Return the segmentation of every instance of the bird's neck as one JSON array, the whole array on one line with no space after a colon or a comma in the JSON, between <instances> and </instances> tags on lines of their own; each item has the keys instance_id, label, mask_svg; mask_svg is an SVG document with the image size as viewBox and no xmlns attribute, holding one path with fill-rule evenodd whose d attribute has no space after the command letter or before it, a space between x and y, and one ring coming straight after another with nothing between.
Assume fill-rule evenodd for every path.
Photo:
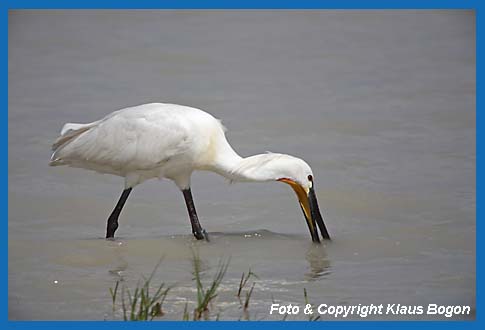
<instances>
[{"instance_id":1,"label":"bird's neck","mask_svg":"<svg viewBox=\"0 0 485 330\"><path fill-rule=\"evenodd\" d=\"M251 156L245 158L236 153L226 140L219 145L217 155L209 169L210 170L223 176L232 181L241 182L260 182L273 180L274 179L265 177L263 172L259 171L256 167L253 166L255 157L262 156L260 155Z\"/></svg>"}]
</instances>

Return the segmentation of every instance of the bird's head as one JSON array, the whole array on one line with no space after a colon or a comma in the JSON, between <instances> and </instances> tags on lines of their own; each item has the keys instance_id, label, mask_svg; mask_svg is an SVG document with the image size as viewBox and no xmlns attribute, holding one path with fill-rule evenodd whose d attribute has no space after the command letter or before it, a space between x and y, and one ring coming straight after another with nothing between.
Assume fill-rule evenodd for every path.
<instances>
[{"instance_id":1,"label":"bird's head","mask_svg":"<svg viewBox=\"0 0 485 330\"><path fill-rule=\"evenodd\" d=\"M320 241L317 228L317 225L323 238L330 239L329 235L320 212L316 196L313 173L309 165L301 159L290 156L281 160L280 177L276 180L290 185L295 192L307 223L313 242L318 242Z\"/></svg>"},{"instance_id":2,"label":"bird's head","mask_svg":"<svg viewBox=\"0 0 485 330\"><path fill-rule=\"evenodd\" d=\"M237 170L245 173L255 181L276 181L283 182L291 186L295 192L307 223L313 242L320 242L318 231L319 228L323 239L330 239L329 235L320 212L315 191L314 175L309 165L302 159L288 155L270 153L253 156L246 158L243 165Z\"/></svg>"}]
</instances>

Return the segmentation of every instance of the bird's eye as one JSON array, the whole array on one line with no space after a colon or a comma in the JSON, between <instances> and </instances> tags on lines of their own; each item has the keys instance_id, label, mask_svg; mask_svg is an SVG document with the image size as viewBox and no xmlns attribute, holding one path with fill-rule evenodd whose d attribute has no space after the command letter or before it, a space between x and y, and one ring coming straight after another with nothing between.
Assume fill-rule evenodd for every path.
<instances>
[{"instance_id":1,"label":"bird's eye","mask_svg":"<svg viewBox=\"0 0 485 330\"><path fill-rule=\"evenodd\" d=\"M308 180L310 181L314 180L313 179L312 175L308 175Z\"/></svg>"}]
</instances>

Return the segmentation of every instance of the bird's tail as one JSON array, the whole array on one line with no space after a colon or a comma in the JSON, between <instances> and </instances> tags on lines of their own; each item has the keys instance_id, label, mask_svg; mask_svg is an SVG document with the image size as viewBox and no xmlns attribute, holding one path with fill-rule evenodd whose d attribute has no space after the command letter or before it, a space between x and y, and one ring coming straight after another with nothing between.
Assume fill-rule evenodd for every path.
<instances>
[{"instance_id":1,"label":"bird's tail","mask_svg":"<svg viewBox=\"0 0 485 330\"><path fill-rule=\"evenodd\" d=\"M70 123L66 123L63 127L61 131L60 135L54 142L52 146L53 153L49 164L51 166L55 166L64 165L64 163L61 159L57 157L57 154L62 148L64 146L77 137L97 124L99 122L94 122L86 124Z\"/></svg>"}]
</instances>

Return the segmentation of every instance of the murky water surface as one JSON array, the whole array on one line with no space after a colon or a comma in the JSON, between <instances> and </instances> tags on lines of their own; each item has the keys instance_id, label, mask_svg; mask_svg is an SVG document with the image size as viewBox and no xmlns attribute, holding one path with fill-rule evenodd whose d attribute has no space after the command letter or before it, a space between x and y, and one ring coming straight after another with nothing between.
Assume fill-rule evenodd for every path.
<instances>
[{"instance_id":1,"label":"murky water surface","mask_svg":"<svg viewBox=\"0 0 485 330\"><path fill-rule=\"evenodd\" d=\"M9 21L9 319L71 319L88 320L121 319L119 308L113 315L109 290L119 278L131 288L141 276L150 274L161 256L165 256L154 279L175 286L164 305L165 319L181 319L186 301L191 309L196 298L191 261L191 247L199 250L205 280L211 279L221 258L230 258L230 265L213 310L226 320L244 317L236 293L241 274L249 269L258 275L249 308L250 319L282 319L269 313L271 302L304 304L303 289L307 289L311 303L348 305L375 303L470 305L475 316L475 191L475 18L473 12L337 12L333 11L307 12L51 12L13 11ZM319 246L313 245L292 191L282 183L228 185L223 178L211 173L195 173L192 191L202 224L213 237L210 243L193 241L182 195L171 182L149 181L135 189L123 212L116 241L104 241L105 221L123 189L123 179L71 168L49 168L50 146L64 122L91 122L118 108L149 102L171 102L203 108L223 120L234 148L245 156L267 151L289 153L306 159L313 167L319 201L333 241Z\"/></svg>"}]
</instances>

